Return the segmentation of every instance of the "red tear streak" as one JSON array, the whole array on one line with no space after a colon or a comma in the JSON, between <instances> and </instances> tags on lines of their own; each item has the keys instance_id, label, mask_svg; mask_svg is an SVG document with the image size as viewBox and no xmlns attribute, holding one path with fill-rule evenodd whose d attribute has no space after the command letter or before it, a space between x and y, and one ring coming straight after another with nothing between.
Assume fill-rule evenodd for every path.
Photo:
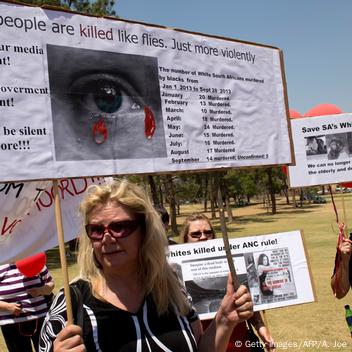
<instances>
[{"instance_id":1,"label":"red tear streak","mask_svg":"<svg viewBox=\"0 0 352 352\"><path fill-rule=\"evenodd\" d=\"M108 132L105 121L102 119L93 124L93 130L92 128L93 137L94 141L98 144L102 144L103 143L107 140L108 136Z\"/></svg>"},{"instance_id":2,"label":"red tear streak","mask_svg":"<svg viewBox=\"0 0 352 352\"><path fill-rule=\"evenodd\" d=\"M145 117L145 135L147 139L151 139L155 131L156 125L154 115L152 111L146 106L144 107Z\"/></svg>"}]
</instances>

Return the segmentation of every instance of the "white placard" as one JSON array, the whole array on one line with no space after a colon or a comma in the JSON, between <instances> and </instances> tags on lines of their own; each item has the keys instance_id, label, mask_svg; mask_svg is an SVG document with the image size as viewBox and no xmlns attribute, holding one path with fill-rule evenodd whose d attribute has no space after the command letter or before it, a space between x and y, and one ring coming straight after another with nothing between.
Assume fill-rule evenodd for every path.
<instances>
[{"instance_id":1,"label":"white placard","mask_svg":"<svg viewBox=\"0 0 352 352\"><path fill-rule=\"evenodd\" d=\"M58 245L58 240L55 216L55 204L52 186L52 182L41 182L10 183L0 184L0 264L15 262L17 260L52 248ZM62 179L58 182L58 186L61 206L65 242L77 237L80 232L81 219L78 210L81 201L88 186L92 184L103 184L106 179L97 177L98 178Z\"/></svg>"},{"instance_id":2,"label":"white placard","mask_svg":"<svg viewBox=\"0 0 352 352\"><path fill-rule=\"evenodd\" d=\"M315 300L307 261L300 231L292 231L281 233L249 237L235 238L230 239L230 246L237 276L240 282L245 284L249 287L253 301L255 311L311 302ZM227 276L229 271L222 238L215 240L169 246L169 260L175 270L184 283L188 293L192 298L193 303L202 319L208 319L213 318L226 291Z\"/></svg>"},{"instance_id":3,"label":"white placard","mask_svg":"<svg viewBox=\"0 0 352 352\"><path fill-rule=\"evenodd\" d=\"M85 16L76 14L2 3L0 9L0 180L7 181L137 173L146 173L283 164L290 164L292 155L285 101L285 89L282 77L281 53L278 48L158 27L159 26Z\"/></svg>"},{"instance_id":4,"label":"white placard","mask_svg":"<svg viewBox=\"0 0 352 352\"><path fill-rule=\"evenodd\" d=\"M352 114L339 114L337 115L303 118L293 119L291 122L295 154L296 165L288 167L289 177L289 183L292 188L318 185L333 184L344 182L352 181Z\"/></svg>"}]
</instances>

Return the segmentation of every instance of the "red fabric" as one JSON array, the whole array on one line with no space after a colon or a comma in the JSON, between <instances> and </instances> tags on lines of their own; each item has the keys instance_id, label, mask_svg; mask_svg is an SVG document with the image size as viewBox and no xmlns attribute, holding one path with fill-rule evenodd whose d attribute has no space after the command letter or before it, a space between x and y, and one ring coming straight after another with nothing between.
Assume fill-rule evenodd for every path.
<instances>
[{"instance_id":1,"label":"red fabric","mask_svg":"<svg viewBox=\"0 0 352 352\"><path fill-rule=\"evenodd\" d=\"M232 351L241 352L250 352L250 348L245 346L245 343L248 339L247 331L247 327L245 322L241 322L243 323L238 324L233 331L226 351L229 352L234 352ZM201 322L204 330L209 326L212 320L202 320Z\"/></svg>"},{"instance_id":2,"label":"red fabric","mask_svg":"<svg viewBox=\"0 0 352 352\"><path fill-rule=\"evenodd\" d=\"M45 253L42 252L35 255L16 261L16 266L19 271L26 277L33 277L37 275L41 272L43 268L46 263L46 257Z\"/></svg>"}]
</instances>

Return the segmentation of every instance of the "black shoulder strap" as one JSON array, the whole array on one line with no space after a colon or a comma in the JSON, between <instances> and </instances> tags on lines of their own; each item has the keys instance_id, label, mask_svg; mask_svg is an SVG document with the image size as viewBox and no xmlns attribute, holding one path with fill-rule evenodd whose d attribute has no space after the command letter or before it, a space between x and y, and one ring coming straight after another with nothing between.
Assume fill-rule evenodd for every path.
<instances>
[{"instance_id":1,"label":"black shoulder strap","mask_svg":"<svg viewBox=\"0 0 352 352\"><path fill-rule=\"evenodd\" d=\"M82 295L80 289L75 285L71 285L70 288L71 288L71 292L73 291L75 298L75 299L77 306L76 316L75 323L81 327L83 331L83 315L84 313L83 308L83 304Z\"/></svg>"},{"instance_id":2,"label":"black shoulder strap","mask_svg":"<svg viewBox=\"0 0 352 352\"><path fill-rule=\"evenodd\" d=\"M247 320L246 322L248 330L247 329L248 337L248 341L250 341L250 351L253 352L264 352L264 349L262 344L259 339L259 338L254 331L254 330L250 322Z\"/></svg>"}]
</instances>

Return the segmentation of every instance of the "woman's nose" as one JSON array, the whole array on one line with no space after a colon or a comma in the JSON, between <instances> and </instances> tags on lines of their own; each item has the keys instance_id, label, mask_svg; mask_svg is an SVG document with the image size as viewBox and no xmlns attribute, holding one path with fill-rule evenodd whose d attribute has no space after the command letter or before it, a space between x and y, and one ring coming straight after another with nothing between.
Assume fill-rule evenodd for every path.
<instances>
[{"instance_id":1,"label":"woman's nose","mask_svg":"<svg viewBox=\"0 0 352 352\"><path fill-rule=\"evenodd\" d=\"M110 242L114 239L113 237L108 230L109 229L105 229L102 240L102 242L108 242L106 241Z\"/></svg>"},{"instance_id":2,"label":"woman's nose","mask_svg":"<svg viewBox=\"0 0 352 352\"><path fill-rule=\"evenodd\" d=\"M208 238L203 231L202 234L199 240L202 241L206 241Z\"/></svg>"}]
</instances>

